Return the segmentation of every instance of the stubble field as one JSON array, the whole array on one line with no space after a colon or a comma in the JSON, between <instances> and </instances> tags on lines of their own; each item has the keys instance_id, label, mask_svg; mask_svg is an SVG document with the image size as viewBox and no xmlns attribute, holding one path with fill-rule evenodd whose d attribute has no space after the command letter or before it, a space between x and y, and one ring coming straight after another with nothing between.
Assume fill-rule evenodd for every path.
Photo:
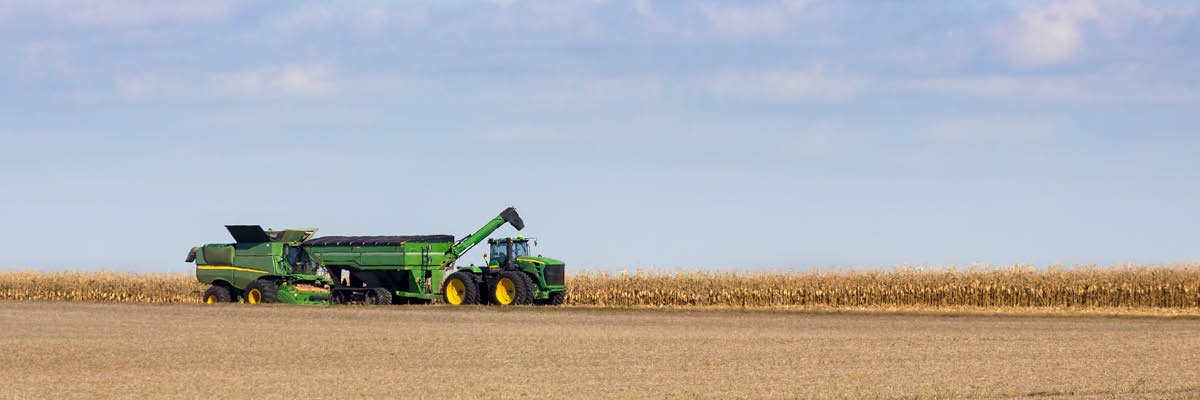
<instances>
[{"instance_id":1,"label":"stubble field","mask_svg":"<svg viewBox=\"0 0 1200 400\"><path fill-rule=\"evenodd\" d=\"M9 398L568 398L934 398L957 397L1012 398L1200 398L1200 320L1190 317L998 316L947 313L923 314L820 313L784 311L709 311L415 306L334 307L0 301L0 397Z\"/></svg>"}]
</instances>

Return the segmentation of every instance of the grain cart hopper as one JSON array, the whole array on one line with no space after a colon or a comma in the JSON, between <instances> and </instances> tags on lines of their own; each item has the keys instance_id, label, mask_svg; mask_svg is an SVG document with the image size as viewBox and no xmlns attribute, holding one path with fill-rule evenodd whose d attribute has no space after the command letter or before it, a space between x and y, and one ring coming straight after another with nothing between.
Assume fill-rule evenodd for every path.
<instances>
[{"instance_id":1,"label":"grain cart hopper","mask_svg":"<svg viewBox=\"0 0 1200 400\"><path fill-rule=\"evenodd\" d=\"M561 261L528 255L527 241L506 239L500 247L518 246L505 253L515 256L501 260L493 256L491 264L483 267L471 266L459 268L447 276L461 256L507 223L521 231L525 226L515 208L506 209L475 232L457 241L450 235L376 236L332 236L307 240L301 244L309 258L327 269L334 283L330 301L335 304L356 303L382 304L423 303L439 298L453 305L487 303L503 305L540 303L561 304L565 291L563 277L564 265ZM497 244L493 244L493 252L497 251Z\"/></svg>"},{"instance_id":2,"label":"grain cart hopper","mask_svg":"<svg viewBox=\"0 0 1200 400\"><path fill-rule=\"evenodd\" d=\"M202 283L211 285L203 294L202 301L209 303L234 302L242 298L249 303L265 303L276 302L298 304L324 304L329 298L329 281L318 273L300 247L300 243L314 235L317 229L291 229L279 231L265 231L258 225L227 225L227 229L236 242L231 244L208 244L193 248L189 251L186 262L195 262L197 279Z\"/></svg>"}]
</instances>

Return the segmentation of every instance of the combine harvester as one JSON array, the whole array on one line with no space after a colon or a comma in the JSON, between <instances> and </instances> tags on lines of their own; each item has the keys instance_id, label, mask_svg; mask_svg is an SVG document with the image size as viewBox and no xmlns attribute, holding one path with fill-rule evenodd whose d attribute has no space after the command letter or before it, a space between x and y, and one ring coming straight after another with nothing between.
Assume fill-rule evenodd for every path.
<instances>
[{"instance_id":1,"label":"combine harvester","mask_svg":"<svg viewBox=\"0 0 1200 400\"><path fill-rule=\"evenodd\" d=\"M474 304L521 305L530 304L561 305L565 299L565 265L562 261L530 254L530 240L519 235L515 238L487 239L506 223L521 231L525 226L514 208L510 207L472 234L456 242L451 235L385 236L336 236L313 238L317 229L264 230L258 225L230 225L226 227L235 240L234 244L208 244L194 248L188 253L187 262L195 262L197 280L210 285L201 298L206 303L234 302L241 300L251 304L279 302L293 304L395 304L426 303L438 299L453 305ZM485 240L491 245L487 266L455 267L455 263L464 253Z\"/></svg>"}]
</instances>

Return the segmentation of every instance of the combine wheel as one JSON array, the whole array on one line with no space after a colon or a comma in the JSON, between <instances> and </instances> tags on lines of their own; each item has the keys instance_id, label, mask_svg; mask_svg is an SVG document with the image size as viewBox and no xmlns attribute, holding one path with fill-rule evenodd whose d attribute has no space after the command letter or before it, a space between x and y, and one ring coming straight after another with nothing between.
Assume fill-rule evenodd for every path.
<instances>
[{"instance_id":1,"label":"combine wheel","mask_svg":"<svg viewBox=\"0 0 1200 400\"><path fill-rule=\"evenodd\" d=\"M246 302L250 304L269 303L273 303L277 301L278 286L275 282L267 280L257 280L252 282L247 286L245 294Z\"/></svg>"},{"instance_id":2,"label":"combine wheel","mask_svg":"<svg viewBox=\"0 0 1200 400\"><path fill-rule=\"evenodd\" d=\"M222 286L212 286L203 293L202 302L207 304L220 303L228 303L233 301L233 297L228 287Z\"/></svg>"},{"instance_id":3,"label":"combine wheel","mask_svg":"<svg viewBox=\"0 0 1200 400\"><path fill-rule=\"evenodd\" d=\"M389 305L393 304L393 294L388 290L384 288L374 288L371 294L372 299L374 304L379 305Z\"/></svg>"},{"instance_id":4,"label":"combine wheel","mask_svg":"<svg viewBox=\"0 0 1200 400\"><path fill-rule=\"evenodd\" d=\"M495 281L491 283L489 293L491 297L491 301L495 304L503 306L525 304L532 298L531 289L530 285L527 285L528 276L521 272L515 271L506 271L501 273Z\"/></svg>"},{"instance_id":5,"label":"combine wheel","mask_svg":"<svg viewBox=\"0 0 1200 400\"><path fill-rule=\"evenodd\" d=\"M447 304L456 305L478 304L480 300L479 286L476 281L474 276L469 273L463 272L455 272L445 279L442 287L443 299Z\"/></svg>"}]
</instances>

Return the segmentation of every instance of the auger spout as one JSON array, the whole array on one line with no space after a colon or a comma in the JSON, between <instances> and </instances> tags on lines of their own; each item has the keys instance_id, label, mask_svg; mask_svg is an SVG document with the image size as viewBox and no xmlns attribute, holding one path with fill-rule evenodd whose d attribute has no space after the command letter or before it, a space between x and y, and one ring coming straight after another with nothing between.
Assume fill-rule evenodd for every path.
<instances>
[{"instance_id":1,"label":"auger spout","mask_svg":"<svg viewBox=\"0 0 1200 400\"><path fill-rule=\"evenodd\" d=\"M474 233L462 239L453 245L449 252L452 254L445 265L449 265L479 243L487 239L494 231L498 229L506 223L508 223L518 230L522 230L525 227L523 221L514 207L509 207L501 212L498 216L494 218Z\"/></svg>"}]
</instances>

